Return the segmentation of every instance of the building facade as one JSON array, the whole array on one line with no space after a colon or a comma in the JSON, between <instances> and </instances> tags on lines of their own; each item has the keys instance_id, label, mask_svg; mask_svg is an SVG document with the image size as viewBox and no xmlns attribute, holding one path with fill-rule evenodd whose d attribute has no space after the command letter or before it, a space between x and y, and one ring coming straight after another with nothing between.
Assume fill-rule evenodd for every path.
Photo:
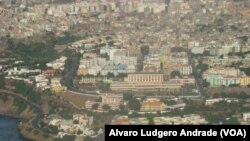
<instances>
[{"instance_id":1,"label":"building facade","mask_svg":"<svg viewBox=\"0 0 250 141\"><path fill-rule=\"evenodd\" d=\"M123 100L123 96L118 94L106 94L102 95L102 105L108 105L112 108L111 109L115 110L113 109L118 109Z\"/></svg>"},{"instance_id":2,"label":"building facade","mask_svg":"<svg viewBox=\"0 0 250 141\"><path fill-rule=\"evenodd\" d=\"M128 82L131 83L162 83L164 80L163 74L151 73L140 73L136 74L137 73L133 74L128 74Z\"/></svg>"}]
</instances>

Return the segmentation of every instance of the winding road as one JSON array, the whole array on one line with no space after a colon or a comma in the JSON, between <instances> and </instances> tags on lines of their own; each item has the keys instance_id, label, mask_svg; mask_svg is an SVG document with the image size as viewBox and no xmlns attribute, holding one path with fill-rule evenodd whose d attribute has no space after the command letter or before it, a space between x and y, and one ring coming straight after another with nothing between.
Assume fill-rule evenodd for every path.
<instances>
[{"instance_id":1,"label":"winding road","mask_svg":"<svg viewBox=\"0 0 250 141\"><path fill-rule=\"evenodd\" d=\"M44 116L44 113L41 107L35 103L32 102L27 100L28 99L20 94L5 90L0 89L0 95L10 95L21 100L26 103L26 104L32 106L30 107L34 108L37 113L35 117L32 120L31 124L33 128L37 129L41 129L39 125L40 118L41 120Z\"/></svg>"}]
</instances>

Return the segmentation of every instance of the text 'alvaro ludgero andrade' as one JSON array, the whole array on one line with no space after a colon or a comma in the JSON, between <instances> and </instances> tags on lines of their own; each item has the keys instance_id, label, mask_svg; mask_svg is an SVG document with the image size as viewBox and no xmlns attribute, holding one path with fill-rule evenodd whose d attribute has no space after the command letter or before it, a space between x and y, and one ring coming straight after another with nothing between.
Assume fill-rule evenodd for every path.
<instances>
[{"instance_id":1,"label":"text 'alvaro ludgero andrade'","mask_svg":"<svg viewBox=\"0 0 250 141\"><path fill-rule=\"evenodd\" d=\"M118 129L111 129L108 136L113 137L111 136L118 137L155 137L160 138L173 136L171 137L179 137L183 136L183 137L187 136L200 137L217 137L218 135L222 138L227 137L239 137L246 138L246 130L244 129L221 129L219 132L211 129L206 131L201 131L197 129L196 129L192 131L188 131L184 129L180 130L179 134L177 131L161 131L157 129L148 131L144 130L146 129L142 129L139 131L121 131Z\"/></svg>"}]
</instances>

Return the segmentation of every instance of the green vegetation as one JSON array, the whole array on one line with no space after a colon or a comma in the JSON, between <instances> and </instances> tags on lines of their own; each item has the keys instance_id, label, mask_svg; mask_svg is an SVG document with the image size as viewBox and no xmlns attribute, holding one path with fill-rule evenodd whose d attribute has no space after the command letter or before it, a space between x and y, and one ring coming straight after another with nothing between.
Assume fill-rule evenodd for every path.
<instances>
[{"instance_id":1,"label":"green vegetation","mask_svg":"<svg viewBox=\"0 0 250 141\"><path fill-rule=\"evenodd\" d=\"M45 69L46 67L46 63L51 62L49 61L55 60L58 56L55 50L54 51L54 47L52 44L36 43L31 44L17 43L17 44L13 46L10 50L12 52L12 56L21 60L24 61L24 65L29 66L27 67L34 68Z\"/></svg>"},{"instance_id":2,"label":"green vegetation","mask_svg":"<svg viewBox=\"0 0 250 141\"><path fill-rule=\"evenodd\" d=\"M204 81L203 79L202 84L204 87L209 87L210 84L205 80Z\"/></svg>"},{"instance_id":3,"label":"green vegetation","mask_svg":"<svg viewBox=\"0 0 250 141\"><path fill-rule=\"evenodd\" d=\"M132 94L130 93L126 93L123 95L123 99L126 101L128 101L128 107L129 109L139 111L140 109L140 101L138 99L134 98ZM120 107L120 110L122 108L123 109L124 108L125 110L125 107L121 106L123 107Z\"/></svg>"},{"instance_id":4,"label":"green vegetation","mask_svg":"<svg viewBox=\"0 0 250 141\"><path fill-rule=\"evenodd\" d=\"M6 88L5 87L5 79L4 75L0 75L0 89Z\"/></svg>"},{"instance_id":5,"label":"green vegetation","mask_svg":"<svg viewBox=\"0 0 250 141\"><path fill-rule=\"evenodd\" d=\"M174 71L172 71L170 75L172 77L170 78L175 78L176 76L180 77L180 72L176 70Z\"/></svg>"},{"instance_id":6,"label":"green vegetation","mask_svg":"<svg viewBox=\"0 0 250 141\"><path fill-rule=\"evenodd\" d=\"M52 114L56 113L56 110L57 106L54 102L50 101L48 103L50 107L50 109L49 113Z\"/></svg>"},{"instance_id":7,"label":"green vegetation","mask_svg":"<svg viewBox=\"0 0 250 141\"><path fill-rule=\"evenodd\" d=\"M84 137L83 141L93 141L93 139L89 136L85 136L87 137Z\"/></svg>"},{"instance_id":8,"label":"green vegetation","mask_svg":"<svg viewBox=\"0 0 250 141\"><path fill-rule=\"evenodd\" d=\"M65 63L65 71L64 69L66 76L65 74L66 78L66 79L69 85L73 86L73 82L75 77L76 77L77 72L80 62L81 54L77 53L72 53L74 54L69 54L73 56L68 57Z\"/></svg>"},{"instance_id":9,"label":"green vegetation","mask_svg":"<svg viewBox=\"0 0 250 141\"><path fill-rule=\"evenodd\" d=\"M120 110L123 111L124 111L126 107L122 104L120 104L119 107Z\"/></svg>"},{"instance_id":10,"label":"green vegetation","mask_svg":"<svg viewBox=\"0 0 250 141\"><path fill-rule=\"evenodd\" d=\"M144 46L142 47L141 48L141 54L144 55L148 55L149 53L149 46Z\"/></svg>"},{"instance_id":11,"label":"green vegetation","mask_svg":"<svg viewBox=\"0 0 250 141\"><path fill-rule=\"evenodd\" d=\"M149 125L154 125L154 121L153 118L155 118L151 115L148 115L147 118L149 121Z\"/></svg>"},{"instance_id":12,"label":"green vegetation","mask_svg":"<svg viewBox=\"0 0 250 141\"><path fill-rule=\"evenodd\" d=\"M96 109L100 106L98 105L100 104L96 103L92 105L92 109L94 110L98 110Z\"/></svg>"},{"instance_id":13,"label":"green vegetation","mask_svg":"<svg viewBox=\"0 0 250 141\"><path fill-rule=\"evenodd\" d=\"M199 68L202 74L204 72L209 68L208 64L205 64L201 62L197 65L198 70Z\"/></svg>"},{"instance_id":14,"label":"green vegetation","mask_svg":"<svg viewBox=\"0 0 250 141\"><path fill-rule=\"evenodd\" d=\"M27 107L27 104L26 103L22 101L17 98L14 98L14 104L17 108L17 112L16 110L17 114L21 114Z\"/></svg>"},{"instance_id":15,"label":"green vegetation","mask_svg":"<svg viewBox=\"0 0 250 141\"><path fill-rule=\"evenodd\" d=\"M49 35L51 39L51 43L55 45L61 45L68 44L81 39L81 37L70 34L72 33L66 32L65 31L64 36L60 37L57 37L57 39L53 33L49 33Z\"/></svg>"},{"instance_id":16,"label":"green vegetation","mask_svg":"<svg viewBox=\"0 0 250 141\"><path fill-rule=\"evenodd\" d=\"M126 101L132 100L133 99L133 95L131 93L127 93L123 95L123 99Z\"/></svg>"},{"instance_id":17,"label":"green vegetation","mask_svg":"<svg viewBox=\"0 0 250 141\"><path fill-rule=\"evenodd\" d=\"M57 126L50 125L46 127L44 127L45 125L43 122L44 126L43 124L42 128L43 126L42 130L43 132L48 133L54 134L58 134L59 130Z\"/></svg>"},{"instance_id":18,"label":"green vegetation","mask_svg":"<svg viewBox=\"0 0 250 141\"><path fill-rule=\"evenodd\" d=\"M71 115L70 110L63 108L61 112L59 112L59 115L63 118L67 120L69 120L73 118L72 113Z\"/></svg>"},{"instance_id":19,"label":"green vegetation","mask_svg":"<svg viewBox=\"0 0 250 141\"><path fill-rule=\"evenodd\" d=\"M241 92L237 94L238 93L227 93L221 92L223 93L217 93L212 96L215 98L220 98L218 97L227 98L236 98L244 100L245 99L250 98L250 95L244 92Z\"/></svg>"},{"instance_id":20,"label":"green vegetation","mask_svg":"<svg viewBox=\"0 0 250 141\"><path fill-rule=\"evenodd\" d=\"M75 135L66 135L62 138L55 138L54 141L74 141L76 137Z\"/></svg>"},{"instance_id":21,"label":"green vegetation","mask_svg":"<svg viewBox=\"0 0 250 141\"><path fill-rule=\"evenodd\" d=\"M108 72L107 77L110 78L114 78L114 74L110 72Z\"/></svg>"},{"instance_id":22,"label":"green vegetation","mask_svg":"<svg viewBox=\"0 0 250 141\"><path fill-rule=\"evenodd\" d=\"M58 58L59 54L54 49L55 45L62 45L70 43L81 39L81 37L72 35L68 32L65 32L63 37L55 37L54 33L49 33L48 36L50 40L45 43L41 42L26 44L22 42L15 43L12 39L8 38L9 53L11 56L20 60L24 61L23 65L27 66L32 69L37 68L41 69L45 69L46 67L46 63L50 62ZM68 48L61 54L66 54L66 56L68 56L73 52L70 52Z\"/></svg>"},{"instance_id":23,"label":"green vegetation","mask_svg":"<svg viewBox=\"0 0 250 141\"><path fill-rule=\"evenodd\" d=\"M36 103L40 102L41 96L41 94L35 91L32 86L28 86L24 81L16 81L14 84L15 88L15 92L19 93L26 97L27 97L28 100L33 102Z\"/></svg>"},{"instance_id":24,"label":"green vegetation","mask_svg":"<svg viewBox=\"0 0 250 141\"><path fill-rule=\"evenodd\" d=\"M238 119L233 118L232 115L237 115L241 113L246 112L248 111L248 107L244 107L243 105L244 105L242 101L236 102L229 102L223 101L213 104L215 105L210 106L206 106L202 103L189 100L188 102L187 100L187 105L185 109L180 113L183 114L187 114L196 113L204 116L210 124L217 124L221 123L226 124L236 124L240 123L236 120Z\"/></svg>"},{"instance_id":25,"label":"green vegetation","mask_svg":"<svg viewBox=\"0 0 250 141\"><path fill-rule=\"evenodd\" d=\"M78 120L74 120L73 123L74 124L79 124L79 121Z\"/></svg>"},{"instance_id":26,"label":"green vegetation","mask_svg":"<svg viewBox=\"0 0 250 141\"><path fill-rule=\"evenodd\" d=\"M4 94L2 94L1 93L0 98L4 103L8 101L8 96Z\"/></svg>"},{"instance_id":27,"label":"green vegetation","mask_svg":"<svg viewBox=\"0 0 250 141\"><path fill-rule=\"evenodd\" d=\"M140 109L140 101L136 99L133 99L129 101L128 105L131 110L139 111Z\"/></svg>"},{"instance_id":28,"label":"green vegetation","mask_svg":"<svg viewBox=\"0 0 250 141\"><path fill-rule=\"evenodd\" d=\"M102 105L104 106L102 107L104 111L108 111L112 109L111 108L109 105L105 104L106 105Z\"/></svg>"},{"instance_id":29,"label":"green vegetation","mask_svg":"<svg viewBox=\"0 0 250 141\"><path fill-rule=\"evenodd\" d=\"M240 70L244 72L246 72L244 73L248 76L250 76L250 68L241 68Z\"/></svg>"}]
</instances>

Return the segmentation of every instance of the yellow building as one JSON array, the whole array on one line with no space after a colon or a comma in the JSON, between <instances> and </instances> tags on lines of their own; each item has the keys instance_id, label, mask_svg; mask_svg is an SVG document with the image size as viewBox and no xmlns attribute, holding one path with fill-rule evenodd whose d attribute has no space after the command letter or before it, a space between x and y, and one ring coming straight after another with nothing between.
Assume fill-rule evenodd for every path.
<instances>
[{"instance_id":1,"label":"yellow building","mask_svg":"<svg viewBox=\"0 0 250 141\"><path fill-rule=\"evenodd\" d=\"M152 112L161 111L165 110L166 106L163 102L157 101L143 101L142 103L141 101L141 106L140 111L147 112Z\"/></svg>"},{"instance_id":2,"label":"yellow building","mask_svg":"<svg viewBox=\"0 0 250 141\"><path fill-rule=\"evenodd\" d=\"M63 86L54 86L56 87L51 87L51 91L56 93L59 92L63 92L67 91L67 87Z\"/></svg>"},{"instance_id":3,"label":"yellow building","mask_svg":"<svg viewBox=\"0 0 250 141\"><path fill-rule=\"evenodd\" d=\"M246 86L250 85L250 77L243 77L241 78L240 79L240 85L242 86Z\"/></svg>"},{"instance_id":4,"label":"yellow building","mask_svg":"<svg viewBox=\"0 0 250 141\"><path fill-rule=\"evenodd\" d=\"M79 76L83 75L81 76L84 76L88 74L88 69L86 68L79 68L77 71L77 75Z\"/></svg>"}]
</instances>

